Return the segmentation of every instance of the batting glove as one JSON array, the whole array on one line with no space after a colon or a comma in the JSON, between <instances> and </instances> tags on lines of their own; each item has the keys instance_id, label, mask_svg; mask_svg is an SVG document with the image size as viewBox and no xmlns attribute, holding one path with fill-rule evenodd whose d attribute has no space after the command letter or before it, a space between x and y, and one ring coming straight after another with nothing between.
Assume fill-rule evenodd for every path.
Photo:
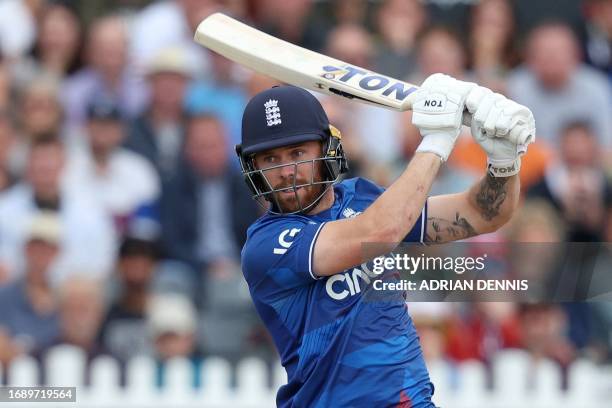
<instances>
[{"instance_id":1,"label":"batting glove","mask_svg":"<svg viewBox=\"0 0 612 408\"><path fill-rule=\"evenodd\" d=\"M533 114L528 108L509 99L500 94L494 93L489 89L481 86L477 86L471 90L466 101L466 108L471 115L472 123L475 122L478 127L490 137L501 137L506 138L518 145L533 142L535 139L535 122Z\"/></svg>"},{"instance_id":2,"label":"batting glove","mask_svg":"<svg viewBox=\"0 0 612 408\"><path fill-rule=\"evenodd\" d=\"M429 152L439 155L443 162L447 160L453 148L461 129L463 113L465 109L465 101L471 90L478 86L473 83L463 82L442 74L433 74L427 78L421 87L416 93L412 109L413 111L412 122L419 130L423 138L416 152Z\"/></svg>"},{"instance_id":3,"label":"batting glove","mask_svg":"<svg viewBox=\"0 0 612 408\"><path fill-rule=\"evenodd\" d=\"M477 87L471 91L466 100L466 106L471 115L471 130L474 138L487 154L487 164L489 173L495 177L506 177L517 174L520 169L520 158L527 150L528 145L535 140L535 122L532 112L524 106L510 100L503 96L483 87Z\"/></svg>"}]
</instances>

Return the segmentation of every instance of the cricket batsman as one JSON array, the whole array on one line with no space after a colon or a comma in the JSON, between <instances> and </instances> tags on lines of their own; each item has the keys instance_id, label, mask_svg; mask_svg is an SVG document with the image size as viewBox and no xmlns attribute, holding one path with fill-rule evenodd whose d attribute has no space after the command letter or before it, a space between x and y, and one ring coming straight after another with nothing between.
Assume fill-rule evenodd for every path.
<instances>
[{"instance_id":1,"label":"cricket batsman","mask_svg":"<svg viewBox=\"0 0 612 408\"><path fill-rule=\"evenodd\" d=\"M534 138L535 122L529 109L485 88L440 74L429 77L417 92L412 121L422 134L422 141L404 172L390 187L384 189L361 177L339 182L339 176L348 169L339 131L331 126L321 104L308 91L292 86L274 87L253 97L245 109L242 122L242 143L237 150L245 179L255 198L269 202L269 210L248 229L247 241L242 252L242 268L257 310L274 340L289 381L277 393L278 407L435 407L431 400L434 391L424 360L416 331L404 302L364 302L360 266L363 262L362 242L385 243L373 257L388 254L401 242L444 243L494 231L508 221L518 204L520 158ZM487 172L479 182L463 193L428 197L428 193L440 167L449 157L461 129L464 112L471 117L471 133L488 155Z\"/></svg>"}]
</instances>

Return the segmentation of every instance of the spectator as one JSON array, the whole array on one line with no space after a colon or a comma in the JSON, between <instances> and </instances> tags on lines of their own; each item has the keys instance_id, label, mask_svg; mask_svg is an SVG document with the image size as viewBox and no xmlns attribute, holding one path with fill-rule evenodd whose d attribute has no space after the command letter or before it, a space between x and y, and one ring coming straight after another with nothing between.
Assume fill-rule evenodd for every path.
<instances>
[{"instance_id":1,"label":"spectator","mask_svg":"<svg viewBox=\"0 0 612 408\"><path fill-rule=\"evenodd\" d=\"M442 26L432 26L425 30L419 37L417 55L419 71L412 78L413 83L420 83L431 74L439 72L447 74L460 79L465 79L466 74L467 56L466 51L457 33L446 27Z\"/></svg>"},{"instance_id":2,"label":"spectator","mask_svg":"<svg viewBox=\"0 0 612 408\"><path fill-rule=\"evenodd\" d=\"M61 284L57 292L57 302L59 326L59 335L53 343L35 351L33 355L38 361L43 373L43 378L41 382L50 382L49 374L44 371L44 359L50 348L59 345L69 345L77 347L83 352L86 359L84 374L84 384L91 385L91 363L97 357L105 353L105 351L97 340L100 326L104 311L104 305L101 287L98 281L82 276L72 276Z\"/></svg>"},{"instance_id":3,"label":"spectator","mask_svg":"<svg viewBox=\"0 0 612 408\"><path fill-rule=\"evenodd\" d=\"M441 72L463 80L472 80L467 77L467 52L457 33L445 26L431 26L424 30L418 39L417 54L417 62L418 70L408 81L412 83L420 83L431 74ZM440 174L446 176L435 181L441 189L436 188L436 192L443 192L449 187L454 191L462 185L466 185L474 176L469 175L470 171L480 172L484 166L486 158L479 145L464 131L459 137L448 163L450 167L463 169L457 172L451 169L447 171L443 168ZM415 141L420 140L420 135L417 129L411 123L411 112L405 118L402 136L403 142L416 148ZM404 148L404 154L411 153L402 159L409 159L413 153ZM481 161L471 160L474 152ZM471 168L476 161L476 169ZM466 155L469 159L465 160Z\"/></svg>"},{"instance_id":4,"label":"spectator","mask_svg":"<svg viewBox=\"0 0 612 408\"><path fill-rule=\"evenodd\" d=\"M354 65L366 68L373 68L374 50L373 38L362 26L346 24L341 26L337 26L329 35L326 45L327 51L329 55Z\"/></svg>"},{"instance_id":5,"label":"spectator","mask_svg":"<svg viewBox=\"0 0 612 408\"><path fill-rule=\"evenodd\" d=\"M57 80L49 76L43 76L28 83L21 91L19 95L19 108L17 112L17 135L14 145L11 150L9 163L11 172L21 178L24 174L30 145L37 139L50 134L62 134L63 110L59 100L59 84Z\"/></svg>"},{"instance_id":6,"label":"spectator","mask_svg":"<svg viewBox=\"0 0 612 408\"><path fill-rule=\"evenodd\" d=\"M63 111L59 99L59 85L57 81L47 75L28 83L20 92L18 108L16 112L15 135L14 142L8 157L8 165L11 172L17 177L21 178L24 174L30 145L38 138L51 134L60 134L63 117Z\"/></svg>"},{"instance_id":7,"label":"spectator","mask_svg":"<svg viewBox=\"0 0 612 408\"><path fill-rule=\"evenodd\" d=\"M521 306L519 313L521 323L522 339L524 348L536 359L540 359L547 358L556 361L563 369L567 369L576 356L576 350L570 342L566 335L568 331L568 319L560 305L550 304L526 304ZM565 385L567 380L566 376L567 372L564 372L563 382Z\"/></svg>"},{"instance_id":8,"label":"spectator","mask_svg":"<svg viewBox=\"0 0 612 408\"><path fill-rule=\"evenodd\" d=\"M560 273L562 272L564 259L559 256L560 249L567 236L565 223L553 206L545 200L528 198L511 221L504 229L504 240L508 244L503 246L505 263L509 275L514 279L527 279L529 283L529 290L520 298L536 301L555 298L559 289Z\"/></svg>"},{"instance_id":9,"label":"spectator","mask_svg":"<svg viewBox=\"0 0 612 408\"><path fill-rule=\"evenodd\" d=\"M302 0L284 1L280 2L273 0L262 0L259 5L259 9L257 15L258 22L264 31L278 37L311 50L320 51L324 47L326 30L309 18L311 17L313 0Z\"/></svg>"},{"instance_id":10,"label":"spectator","mask_svg":"<svg viewBox=\"0 0 612 408\"><path fill-rule=\"evenodd\" d=\"M239 264L239 253L246 239L246 230L259 214L259 208L244 184L241 174L230 165L227 150L227 135L218 117L206 115L192 116L188 123L187 142L185 148L186 157L195 172L195 213L180 218L192 224L194 238L183 245L195 242L194 254L199 269L206 273L198 278L205 281L202 299L204 331L201 335L204 345L209 352L236 360L242 353L252 351L266 342L254 335L261 327L245 287ZM175 222L173 228L182 228ZM183 214L187 211L177 210Z\"/></svg>"},{"instance_id":11,"label":"spectator","mask_svg":"<svg viewBox=\"0 0 612 408\"><path fill-rule=\"evenodd\" d=\"M148 66L147 77L151 90L151 97L149 105L145 112L134 121L128 138L126 142L127 147L147 158L155 167L160 176L162 183L166 183L175 176L180 163L180 154L184 140L183 117L184 113L183 106L187 85L193 73L186 55L179 47L162 51Z\"/></svg>"},{"instance_id":12,"label":"spectator","mask_svg":"<svg viewBox=\"0 0 612 408\"><path fill-rule=\"evenodd\" d=\"M526 49L526 63L511 74L508 81L508 93L511 98L529 107L533 111L538 127L538 136L556 145L560 137L563 124L570 120L586 121L592 126L601 146L606 149L610 149L612 142L612 100L609 82L599 73L580 63L579 49L577 39L569 27L559 23L546 23L535 28L528 37Z\"/></svg>"},{"instance_id":13,"label":"spectator","mask_svg":"<svg viewBox=\"0 0 612 408\"><path fill-rule=\"evenodd\" d=\"M462 35L466 34L465 30L469 25L469 19L471 7L477 1L449 0L428 0L424 2L426 5L429 17L430 24L437 26L442 26L447 27L453 31L456 31Z\"/></svg>"},{"instance_id":14,"label":"spectator","mask_svg":"<svg viewBox=\"0 0 612 408\"><path fill-rule=\"evenodd\" d=\"M587 0L585 9L587 19L586 42L585 47L587 59L592 66L599 69L607 75L610 81L612 81L612 1L608 0Z\"/></svg>"},{"instance_id":15,"label":"spectator","mask_svg":"<svg viewBox=\"0 0 612 408\"><path fill-rule=\"evenodd\" d=\"M344 99L331 96L321 96L320 101L329 118L331 123L337 128L342 130L343 149L345 153L351 160L349 171L341 176L346 179L360 176L365 177L381 185L386 185L390 184L392 175L388 163L378 163L373 156L366 154L364 147L355 136L355 131L356 124L351 121L354 113L355 103Z\"/></svg>"},{"instance_id":16,"label":"spectator","mask_svg":"<svg viewBox=\"0 0 612 408\"><path fill-rule=\"evenodd\" d=\"M25 55L31 47L35 39L36 33L36 20L39 13L44 4L44 0L34 0L30 1L22 0L9 0L0 3L0 54L4 55L12 60L16 60Z\"/></svg>"},{"instance_id":17,"label":"spectator","mask_svg":"<svg viewBox=\"0 0 612 408\"><path fill-rule=\"evenodd\" d=\"M600 157L601 148L593 131L588 124L581 122L575 122L566 126L561 135L560 142L560 159L548 169L543 181L529 191L529 196L543 198L554 206L568 225L568 238L570 242L578 241L597 242L603 240L606 224L612 220L612 187L604 172Z\"/></svg>"},{"instance_id":18,"label":"spectator","mask_svg":"<svg viewBox=\"0 0 612 408\"><path fill-rule=\"evenodd\" d=\"M331 9L327 12L333 15L333 21L329 23L335 25L350 24L360 24L358 25L368 26L368 15L371 13L369 1L365 0L338 0L329 4Z\"/></svg>"},{"instance_id":19,"label":"spectator","mask_svg":"<svg viewBox=\"0 0 612 408\"><path fill-rule=\"evenodd\" d=\"M459 78L466 78L466 51L458 38L450 29L439 26L434 26L425 30L419 38L417 54L418 64L418 72L413 75L412 81L417 83L435 72L443 72ZM478 173L485 165L485 158L481 149L465 131L459 137L456 148L447 165L442 167L436 180L432 186L431 194L447 194L461 191L475 181ZM402 155L399 162L399 167L405 166L405 162L411 158L421 138L417 128L411 124L412 114L408 112L402 115L401 120L402 127L399 133L402 145L400 149ZM475 151L482 155L482 162L478 164L477 170L464 166L461 152L466 150Z\"/></svg>"},{"instance_id":20,"label":"spectator","mask_svg":"<svg viewBox=\"0 0 612 408\"><path fill-rule=\"evenodd\" d=\"M57 340L60 330L56 301L49 275L53 264L57 259L61 249L62 236L66 233L62 228L58 215L52 212L41 212L31 218L31 224L27 233L27 240L24 250L25 263L21 278L4 287L0 288L0 330L0 342L13 352L4 352L3 358L5 363L23 352L27 353L47 347Z\"/></svg>"},{"instance_id":21,"label":"spectator","mask_svg":"<svg viewBox=\"0 0 612 408\"><path fill-rule=\"evenodd\" d=\"M385 0L379 8L377 18L377 30L380 36L380 41L376 48L375 65L375 70L395 78L405 78L413 73L416 68L416 40L420 32L424 27L427 20L426 10L419 0Z\"/></svg>"},{"instance_id":22,"label":"spectator","mask_svg":"<svg viewBox=\"0 0 612 408\"><path fill-rule=\"evenodd\" d=\"M462 361L474 359L489 363L497 352L505 348L516 348L521 346L521 330L516 305L509 302L481 302L470 306L459 313L454 314L453 318L448 322L447 335L447 354L453 361Z\"/></svg>"},{"instance_id":23,"label":"spectator","mask_svg":"<svg viewBox=\"0 0 612 408\"><path fill-rule=\"evenodd\" d=\"M11 172L11 154L15 145L15 135L12 120L8 113L8 112L0 110L0 193L12 185L14 176Z\"/></svg>"},{"instance_id":24,"label":"spectator","mask_svg":"<svg viewBox=\"0 0 612 408\"><path fill-rule=\"evenodd\" d=\"M235 267L240 251L246 239L246 229L258 217L258 205L251 198L240 173L230 165L230 158L227 153L227 134L222 124L216 116L204 116L191 117L188 123L187 143L184 149L188 161L195 171L197 180L196 204L197 214L189 218L196 227L196 251L198 260L212 270L223 269L222 265L228 263Z\"/></svg>"},{"instance_id":25,"label":"spectator","mask_svg":"<svg viewBox=\"0 0 612 408\"><path fill-rule=\"evenodd\" d=\"M423 354L427 362L437 362L446 359L447 328L449 320L453 315L453 310L459 305L449 302L429 302L417 301L413 295L408 300L407 305L423 346Z\"/></svg>"},{"instance_id":26,"label":"spectator","mask_svg":"<svg viewBox=\"0 0 612 408\"><path fill-rule=\"evenodd\" d=\"M150 344L147 340L146 331L146 310L151 294L152 279L158 264L159 251L154 242L136 238L126 237L120 246L117 267L118 288L112 299L110 307L104 319L100 336L103 347L122 362L140 353L146 353L150 348Z\"/></svg>"},{"instance_id":27,"label":"spectator","mask_svg":"<svg viewBox=\"0 0 612 408\"><path fill-rule=\"evenodd\" d=\"M89 360L103 352L97 341L98 335L104 313L104 300L99 282L85 277L76 276L66 280L59 289L59 300L58 298L60 321L60 342L77 346L87 353Z\"/></svg>"},{"instance_id":28,"label":"spectator","mask_svg":"<svg viewBox=\"0 0 612 408\"><path fill-rule=\"evenodd\" d=\"M6 168L2 167L0 167L0 193L1 193L5 190L6 190L11 186L13 182L11 176Z\"/></svg>"},{"instance_id":29,"label":"spectator","mask_svg":"<svg viewBox=\"0 0 612 408\"><path fill-rule=\"evenodd\" d=\"M147 323L149 331L152 336L155 349L156 357L163 361L178 357L188 357L195 351L196 311L194 307L187 298L177 295L166 294L164 295L157 295L150 299L146 313Z\"/></svg>"},{"instance_id":30,"label":"spectator","mask_svg":"<svg viewBox=\"0 0 612 408\"><path fill-rule=\"evenodd\" d=\"M307 48L317 51L323 51L328 34L337 26L346 24L363 26L371 30L371 17L377 5L368 0L338 0L330 2L306 0L293 5L294 10L306 5L309 9L304 28L308 43ZM275 16L277 4L272 0L265 0L252 9L251 15L254 20L253 24L265 30L274 30L274 23L265 23L279 18ZM305 4L309 2L313 4Z\"/></svg>"},{"instance_id":31,"label":"spectator","mask_svg":"<svg viewBox=\"0 0 612 408\"><path fill-rule=\"evenodd\" d=\"M518 53L515 47L515 25L512 7L508 0L484 0L473 7L470 25L469 43L471 58L471 68L479 84L490 88L498 92L505 93L505 78L508 71L518 63Z\"/></svg>"},{"instance_id":32,"label":"spectator","mask_svg":"<svg viewBox=\"0 0 612 408\"><path fill-rule=\"evenodd\" d=\"M230 163L230 158L227 152L227 134L222 124L216 116L198 115L190 118L187 127L187 141L185 147L185 155L194 172L192 185L180 191L180 183L184 183L185 179L178 178L166 197L167 205L162 207L163 238L170 253L200 269L202 265L220 273L227 269L231 270L239 258L240 250L246 238L246 230L258 215L257 205L246 188L241 174ZM192 254L184 254L187 247L191 250Z\"/></svg>"},{"instance_id":33,"label":"spectator","mask_svg":"<svg viewBox=\"0 0 612 408\"><path fill-rule=\"evenodd\" d=\"M71 161L67 173L68 182L91 189L91 193L113 218L119 232L124 231L130 218L141 208L152 205L157 199L160 191L158 175L152 165L141 156L120 146L124 138L125 129L117 106L111 101L98 99L92 102L87 109L88 118L86 130L87 146L79 151Z\"/></svg>"},{"instance_id":34,"label":"spectator","mask_svg":"<svg viewBox=\"0 0 612 408\"><path fill-rule=\"evenodd\" d=\"M567 237L566 227L563 221L550 203L541 199L527 199L520 210L511 221L504 231L508 242L529 243L554 243L565 242ZM516 261L520 262L523 266L529 262L517 257Z\"/></svg>"},{"instance_id":35,"label":"spectator","mask_svg":"<svg viewBox=\"0 0 612 408\"><path fill-rule=\"evenodd\" d=\"M0 57L0 110L5 110L9 109L11 102L11 84L8 66L8 64L2 62Z\"/></svg>"},{"instance_id":36,"label":"spectator","mask_svg":"<svg viewBox=\"0 0 612 408\"><path fill-rule=\"evenodd\" d=\"M34 79L45 75L50 76L59 81L63 80L67 75L75 72L79 64L81 41L81 27L78 18L74 13L72 9L62 4L48 4L43 10L40 21L36 42L31 56L24 58L18 63L13 65L12 74L16 87L21 88Z\"/></svg>"},{"instance_id":37,"label":"spectator","mask_svg":"<svg viewBox=\"0 0 612 408\"><path fill-rule=\"evenodd\" d=\"M145 85L136 78L134 72L128 64L128 42L126 25L120 17L112 16L99 19L89 29L85 52L88 65L67 79L62 89L62 100L66 113L66 120L69 127L82 125L86 116L86 107L89 101L103 97L116 100L123 115L127 118L133 118L142 112L147 97Z\"/></svg>"},{"instance_id":38,"label":"spectator","mask_svg":"<svg viewBox=\"0 0 612 408\"><path fill-rule=\"evenodd\" d=\"M438 176L432 185L430 192L431 195L458 193L467 189L477 181L477 173L464 168L455 160L447 162L446 166L441 167ZM404 167L406 162L412 157L421 139L419 132L411 123L412 114L409 112L402 114L402 122L403 126L401 131L402 147L402 160L398 162L398 167L397 172L401 171L400 169ZM460 142L464 145L471 142L463 141ZM462 138L467 139L463 134ZM472 138L468 136L470 141Z\"/></svg>"},{"instance_id":39,"label":"spectator","mask_svg":"<svg viewBox=\"0 0 612 408\"><path fill-rule=\"evenodd\" d=\"M99 282L83 276L72 276L62 283L57 290L57 308L59 324L59 335L53 344L37 351L40 358L50 347L60 344L67 344L75 346L84 351L89 361L104 352L97 340L98 334L104 310L103 296Z\"/></svg>"},{"instance_id":40,"label":"spectator","mask_svg":"<svg viewBox=\"0 0 612 408\"><path fill-rule=\"evenodd\" d=\"M355 136L364 151L368 151L372 161L388 167L397 158L399 147L398 133L400 125L398 115L391 111L363 104L355 103L351 105L351 122L354 123ZM327 53L331 56L351 64L373 70L373 41L371 35L361 26L347 24L336 27L329 35L327 45ZM375 139L371 136L375 134Z\"/></svg>"},{"instance_id":41,"label":"spectator","mask_svg":"<svg viewBox=\"0 0 612 408\"><path fill-rule=\"evenodd\" d=\"M200 387L200 367L202 363L202 357L200 352L196 347L196 331L197 317L195 308L188 298L177 295L158 295L151 299L147 308L147 324L154 348L154 354L157 361L157 385L162 386L165 382L165 366L168 360L175 358L188 358L191 364L193 376L192 387Z\"/></svg>"},{"instance_id":42,"label":"spectator","mask_svg":"<svg viewBox=\"0 0 612 408\"><path fill-rule=\"evenodd\" d=\"M139 72L143 69L165 49L178 47L187 49L187 58L192 65L200 67L198 75L204 77L208 70L208 61L209 55L208 51L193 41L193 35L199 23L208 15L219 9L217 0L170 0L161 2L156 2L148 6L135 16L130 32L130 59ZM152 31L151 27L157 28Z\"/></svg>"},{"instance_id":43,"label":"spectator","mask_svg":"<svg viewBox=\"0 0 612 408\"><path fill-rule=\"evenodd\" d=\"M79 17L82 21L84 25L89 26L99 16L107 15L114 12L131 17L142 8L154 0L89 0L86 2L68 0L73 6Z\"/></svg>"},{"instance_id":44,"label":"spectator","mask_svg":"<svg viewBox=\"0 0 612 408\"><path fill-rule=\"evenodd\" d=\"M354 137L355 131L354 129L355 125L351 120L354 103L338 97L324 95L319 99L331 123L337 128L342 130L342 141L344 152L351 160L350 168L347 174L343 175L344 178L352 178L361 175L376 181L383 185L387 185L388 179L382 180L378 179L374 173L379 173L375 170L378 168L377 163L372 162L364 150L358 139ZM383 165L380 174L384 172L385 167Z\"/></svg>"},{"instance_id":45,"label":"spectator","mask_svg":"<svg viewBox=\"0 0 612 408\"><path fill-rule=\"evenodd\" d=\"M516 17L519 34L528 33L537 26L553 19L562 22L576 32L580 32L583 28L584 23L582 9L583 1L569 0L540 0L536 1L530 0L513 0L514 13Z\"/></svg>"},{"instance_id":46,"label":"spectator","mask_svg":"<svg viewBox=\"0 0 612 408\"><path fill-rule=\"evenodd\" d=\"M248 79L246 80L244 85L248 100L258 93L265 90L270 88L276 85L280 85L281 82L273 78L257 72L251 71L248 75Z\"/></svg>"},{"instance_id":47,"label":"spectator","mask_svg":"<svg viewBox=\"0 0 612 408\"><path fill-rule=\"evenodd\" d=\"M202 349L206 350L208 354L220 356L233 362L237 362L249 353L267 361L275 361L278 357L272 342L254 308L238 264L234 262L233 264L225 264L222 269L217 265L215 270L209 270L208 280L203 292L204 304L199 319L200 323L199 340Z\"/></svg>"},{"instance_id":48,"label":"spectator","mask_svg":"<svg viewBox=\"0 0 612 408\"><path fill-rule=\"evenodd\" d=\"M63 232L62 239L62 249L56 267L50 277L55 283L75 271L85 271L93 276L102 277L109 272L115 252L115 237L111 221L99 204L92 200L86 192L62 181L65 158L64 146L55 136L40 137L33 142L28 155L25 180L12 187L0 196L0 260L9 270L13 277L17 277L22 267L22 258L20 254L27 235L27 228L33 217L39 210L51 210L59 212Z\"/></svg>"},{"instance_id":49,"label":"spectator","mask_svg":"<svg viewBox=\"0 0 612 408\"><path fill-rule=\"evenodd\" d=\"M20 97L19 114L20 129L22 134L21 138L23 142L27 143L43 135L51 133L59 133L62 127L63 115L62 107L59 101L59 83L51 77L47 76L42 76L29 83L23 90Z\"/></svg>"},{"instance_id":50,"label":"spectator","mask_svg":"<svg viewBox=\"0 0 612 408\"><path fill-rule=\"evenodd\" d=\"M190 86L186 99L187 110L192 113L213 113L222 119L227 130L231 143L228 143L228 151L234 153L234 146L240 143L240 138L242 114L247 101L246 91L238 78L242 68L232 62L228 59L217 54L211 54L211 75L207 76L205 81L201 80Z\"/></svg>"}]
</instances>

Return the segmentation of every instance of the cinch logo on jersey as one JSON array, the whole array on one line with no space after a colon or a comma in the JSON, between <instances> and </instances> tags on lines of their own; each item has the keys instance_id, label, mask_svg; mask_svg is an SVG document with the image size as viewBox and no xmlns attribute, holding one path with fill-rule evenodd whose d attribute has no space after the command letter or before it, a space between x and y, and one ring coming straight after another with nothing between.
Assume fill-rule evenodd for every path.
<instances>
[{"instance_id":1,"label":"cinch logo on jersey","mask_svg":"<svg viewBox=\"0 0 612 408\"><path fill-rule=\"evenodd\" d=\"M362 263L360 267L345 271L344 273L333 275L327 278L325 286L326 292L328 296L335 300L342 300L349 296L354 296L362 292L362 283L366 285L370 284L371 278L375 278L382 273L384 269L379 272L374 270L374 268L369 268L367 263ZM277 255L284 255L293 243L293 238L302 230L298 228L284 229L278 237L278 241L279 247L273 248L273 253ZM346 218L357 216L361 213L348 208L344 210Z\"/></svg>"},{"instance_id":2,"label":"cinch logo on jersey","mask_svg":"<svg viewBox=\"0 0 612 408\"><path fill-rule=\"evenodd\" d=\"M325 286L327 295L336 300L342 300L349 296L354 296L360 293L362 289L361 282L363 282L366 286L371 282L371 278L375 278L380 274L371 270L365 262L360 268L355 268L351 271L347 271L343 273L334 275L328 277Z\"/></svg>"},{"instance_id":3,"label":"cinch logo on jersey","mask_svg":"<svg viewBox=\"0 0 612 408\"><path fill-rule=\"evenodd\" d=\"M291 229L287 229L281 232L278 238L278 242L281 248L274 248L272 253L279 255L285 254L292 244L292 240L287 242L287 237L294 238L297 233L302 230L297 228L293 228Z\"/></svg>"},{"instance_id":4,"label":"cinch logo on jersey","mask_svg":"<svg viewBox=\"0 0 612 408\"><path fill-rule=\"evenodd\" d=\"M406 99L409 95L418 89L415 87L411 87L407 84L382 75L375 74L353 66L347 65L341 68L327 65L321 68L325 71L320 77L331 80L336 80L348 84L366 91L381 91L382 96L393 97L400 102Z\"/></svg>"}]
</instances>

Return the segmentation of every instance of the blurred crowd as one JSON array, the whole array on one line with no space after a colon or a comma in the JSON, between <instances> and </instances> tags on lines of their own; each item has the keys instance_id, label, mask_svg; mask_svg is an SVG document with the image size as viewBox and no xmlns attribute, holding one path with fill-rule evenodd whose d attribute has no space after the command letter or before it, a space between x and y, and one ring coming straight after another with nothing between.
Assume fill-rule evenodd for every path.
<instances>
[{"instance_id":1,"label":"blurred crowd","mask_svg":"<svg viewBox=\"0 0 612 408\"><path fill-rule=\"evenodd\" d=\"M278 82L240 67L192 42L197 23L214 11L223 11L278 37L354 64L417 84L432 73L441 72L487 86L533 109L537 124L537 140L523 160L521 175L524 204L509 227L480 239L489 242L612 242L612 0L456 0L322 0L90 0L1 0L0 5L0 363L6 364L25 352L39 357L52 345L64 343L80 346L90 358L109 353L123 363L140 352L155 357L161 366L170 357L187 356L196 366L208 355L219 355L234 361L248 354L274 360L274 349L251 304L240 270L240 252L248 225L265 211L251 200L232 150L240 138L242 111L250 97ZM612 305L603 302L554 304L414 304L413 314L428 358L489 360L499 348L518 347L566 366L580 356L603 362L612 359ZM420 139L409 115L324 96L321 100L333 124L342 131L352 175L366 177L388 186L409 161ZM484 174L486 157L466 130L433 187L432 195L462 191Z\"/></svg>"}]
</instances>

